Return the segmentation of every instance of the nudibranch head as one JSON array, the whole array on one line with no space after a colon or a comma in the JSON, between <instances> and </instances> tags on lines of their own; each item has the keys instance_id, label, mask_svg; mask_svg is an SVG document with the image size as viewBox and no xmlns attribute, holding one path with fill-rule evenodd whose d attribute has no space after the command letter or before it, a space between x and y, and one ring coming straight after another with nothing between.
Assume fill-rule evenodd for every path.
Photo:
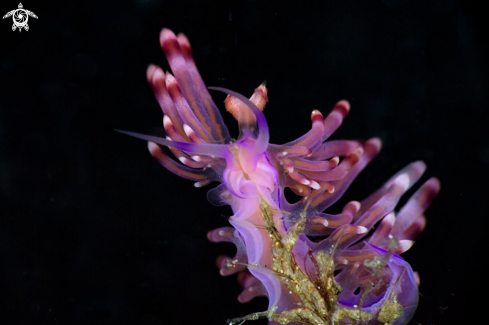
<instances>
[{"instance_id":1,"label":"nudibranch head","mask_svg":"<svg viewBox=\"0 0 489 325\"><path fill-rule=\"evenodd\" d=\"M215 205L230 205L234 213L229 219L230 226L209 231L208 237L212 242L231 241L238 249L235 257L220 256L217 261L222 276L236 273L245 290L238 296L241 303L263 294L269 298L269 310L228 321L232 325L263 317L280 324L407 324L417 306L419 277L400 255L411 247L414 239L425 227L424 212L439 190L439 181L434 177L424 183L399 211L394 212L402 195L421 177L427 166L421 161L411 163L386 182L382 187L362 201L349 201L339 214L331 214L323 212L340 198L357 175L380 152L380 139L360 140L327 140L351 110L346 100L339 101L325 118L317 109L311 113L312 129L296 140L281 145L269 144L269 132L263 110L268 99L268 92L264 82L256 89L250 99L232 91L221 88L209 88L227 93L225 108L237 120L240 130L237 140L233 140L196 67L188 40L183 34L176 35L167 28L160 33L160 42L174 75L154 65L147 67L147 78L163 111L163 126L167 135L166 139L122 131L127 134L147 140L150 152L165 168L182 177L195 181L195 186L200 187L215 181L222 183L208 192L208 200ZM284 194L287 187L301 198L295 203L288 202ZM159 145L167 146L176 159L169 158Z\"/></svg>"}]
</instances>

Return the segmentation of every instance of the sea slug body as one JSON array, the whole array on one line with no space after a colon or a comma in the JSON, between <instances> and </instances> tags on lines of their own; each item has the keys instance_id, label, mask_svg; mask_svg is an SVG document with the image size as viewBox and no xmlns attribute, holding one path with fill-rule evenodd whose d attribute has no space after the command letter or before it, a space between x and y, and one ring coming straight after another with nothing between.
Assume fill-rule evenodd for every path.
<instances>
[{"instance_id":1,"label":"sea slug body","mask_svg":"<svg viewBox=\"0 0 489 325\"><path fill-rule=\"evenodd\" d=\"M238 273L238 278L244 289L238 298L242 303L260 295L266 295L270 301L268 310L229 320L228 324L240 324L247 320L266 318L272 323L287 324L407 324L417 307L419 277L400 255L413 246L413 241L425 226L424 212L440 189L437 178L428 179L399 211L394 211L400 198L421 177L427 166L421 161L412 162L392 177L378 190L363 200L347 202L340 214L330 214L323 212L340 198L357 175L379 152L382 143L376 138L365 141L353 140L327 140L351 110L346 100L339 101L325 118L317 109L311 113L312 126L310 131L296 140L280 145L269 143L268 127L263 112L268 96L266 85L261 84L249 99L235 92L220 88L211 88L228 94L224 105L239 123L240 132L237 140L233 140L195 65L188 39L182 34L176 35L167 28L160 33L160 42L174 75L154 65L147 67L147 78L163 111L163 126L167 135L166 139L129 132L122 132L148 141L149 152L165 167L177 175L194 181L198 188L215 181L221 183L207 193L209 201L216 205L230 205L234 214L228 218L231 226L210 231L207 238L214 242L233 242L238 249L235 257L218 257L218 265L223 276ZM302 198L294 203L289 203L283 194L286 187ZM177 160L170 158L159 145L168 147Z\"/></svg>"}]
</instances>

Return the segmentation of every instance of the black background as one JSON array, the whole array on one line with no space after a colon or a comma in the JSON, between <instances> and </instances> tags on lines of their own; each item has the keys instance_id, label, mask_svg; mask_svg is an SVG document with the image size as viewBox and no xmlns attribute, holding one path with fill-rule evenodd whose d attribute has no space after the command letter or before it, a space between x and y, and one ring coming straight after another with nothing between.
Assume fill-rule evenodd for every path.
<instances>
[{"instance_id":1,"label":"black background","mask_svg":"<svg viewBox=\"0 0 489 325\"><path fill-rule=\"evenodd\" d=\"M195 189L190 182L176 177L155 162L147 152L145 143L112 131L116 128L162 135L161 112L145 79L145 69L150 62L169 69L157 40L162 26L188 35L198 67L207 85L222 86L248 95L267 78L270 101L265 110L273 143L285 143L310 130L310 111L318 108L325 116L337 100L348 99L353 106L349 116L332 138L364 139L377 136L383 140L383 150L360 175L340 203L364 198L403 166L419 158L429 165L423 180L435 175L441 180L442 191L427 212L428 225L410 251L403 255L421 275L420 304L411 324L466 324L479 318L486 319L487 294L484 264L487 244L489 141L487 121L487 34L481 32L487 25L482 8L460 5L454 1L395 0L349 1L230 1L226 2L133 0L127 1L23 2L24 8L35 12L40 19L29 18L30 31L11 32L11 18L0 21L0 324L225 324L225 319L267 309L265 298L242 305L235 299L240 290L235 276L221 278L214 262L219 253L233 254L233 245L208 243L205 235L210 229L226 225L230 210L213 207L205 199L206 189ZM3 1L0 8L3 14L17 7L17 1ZM226 122L237 136L234 120L226 115ZM224 95L213 94L220 108Z\"/></svg>"}]
</instances>

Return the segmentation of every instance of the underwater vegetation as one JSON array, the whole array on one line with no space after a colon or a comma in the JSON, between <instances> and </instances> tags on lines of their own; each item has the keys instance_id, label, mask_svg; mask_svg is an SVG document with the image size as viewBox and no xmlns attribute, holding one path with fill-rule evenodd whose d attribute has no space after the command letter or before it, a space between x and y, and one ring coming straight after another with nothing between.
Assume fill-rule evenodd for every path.
<instances>
[{"instance_id":1,"label":"underwater vegetation","mask_svg":"<svg viewBox=\"0 0 489 325\"><path fill-rule=\"evenodd\" d=\"M124 131L120 132L146 140L150 152L157 161L176 175L194 181L197 188L215 181L221 183L207 193L208 200L215 205L230 205L234 214L228 218L231 226L210 231L207 236L211 242L231 242L237 246L235 257L220 256L217 261L222 275L238 274L238 279L244 289L237 299L244 303L257 296L268 296L268 310L229 320L228 324L240 324L245 321L263 318L279 324L407 324L417 308L419 277L400 255L412 246L416 237L425 227L425 211L439 191L439 181L432 177L422 185L399 211L394 211L401 197L421 177L427 166L421 161L412 162L393 176L378 190L363 200L347 202L340 214L330 214L323 212L339 199L362 169L374 158L381 148L381 141L376 138L365 140L327 140L351 110L346 100L339 101L325 118L317 109L311 112L312 129L296 140L280 145L269 143L269 131L263 111L268 100L266 84L259 85L249 99L238 93L222 88L209 88L226 93L225 108L239 122L239 135L236 140L232 138L195 65L188 39L182 34L176 35L168 29L162 29L160 36L161 46L170 65L173 75L154 65L147 67L147 78L163 111L163 126L167 135L166 139ZM289 203L284 194L286 187L302 198L296 202ZM175 159L171 158L160 146L168 147Z\"/></svg>"}]
</instances>

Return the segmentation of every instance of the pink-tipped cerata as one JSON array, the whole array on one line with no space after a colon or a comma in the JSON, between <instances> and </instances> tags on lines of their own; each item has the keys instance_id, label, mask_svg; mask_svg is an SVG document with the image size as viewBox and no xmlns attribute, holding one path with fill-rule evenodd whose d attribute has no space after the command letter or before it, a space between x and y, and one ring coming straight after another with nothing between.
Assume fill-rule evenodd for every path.
<instances>
[{"instance_id":1,"label":"pink-tipped cerata","mask_svg":"<svg viewBox=\"0 0 489 325\"><path fill-rule=\"evenodd\" d=\"M145 74L163 113L163 127L167 136L163 138L124 131L119 132L148 141L148 149L160 164L178 176L194 181L196 187L202 187L214 181L220 183L208 192L207 197L213 205L229 205L232 210L228 226L209 231L207 235L211 242L232 242L237 248L235 256L218 256L217 265L222 275L238 274L238 279L244 290L238 295L239 302L246 302L257 296L267 296L270 302L267 310L229 320L229 324L240 324L248 320L267 318L274 324L344 325L351 324L407 324L415 311L418 301L419 276L400 255L412 247L416 237L426 226L425 212L441 187L437 178L431 178L420 187L402 208L396 209L403 195L420 179L426 168L422 161L412 162L389 179L376 191L362 200L352 200L346 203L338 214L324 211L341 198L355 178L377 154L381 147L381 139L359 140L328 140L350 112L350 103L341 99L325 117L318 109L311 112L311 130L300 137L283 145L269 144L269 131L263 110L268 100L268 92L265 82L257 87L249 99L233 91L216 87L209 88L229 94L224 103L226 109L237 120L240 130L237 140L232 140L216 105L213 101L196 67L187 37L180 33L177 37L170 29L162 29L159 41L173 74L151 64ZM291 204L285 195L286 187L300 198ZM165 151L171 152L172 158Z\"/></svg>"}]
</instances>

